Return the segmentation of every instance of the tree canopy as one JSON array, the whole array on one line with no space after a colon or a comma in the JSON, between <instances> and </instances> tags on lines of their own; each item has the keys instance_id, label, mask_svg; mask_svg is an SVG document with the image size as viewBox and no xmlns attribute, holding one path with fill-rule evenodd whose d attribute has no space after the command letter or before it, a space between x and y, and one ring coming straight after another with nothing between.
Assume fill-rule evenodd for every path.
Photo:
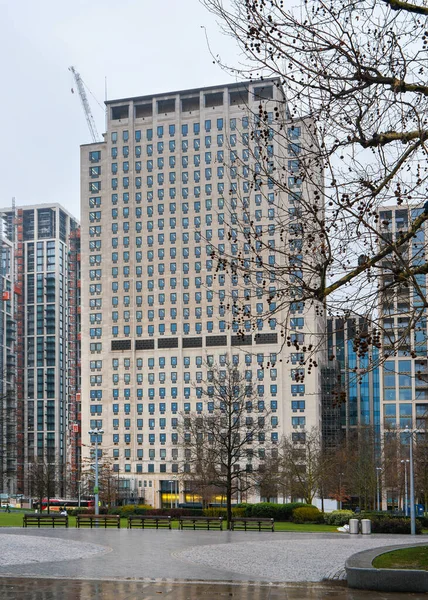
<instances>
[{"instance_id":1,"label":"tree canopy","mask_svg":"<svg viewBox=\"0 0 428 600\"><path fill-rule=\"evenodd\" d=\"M282 245L275 247L274 261L269 262L269 227L257 228L251 217L251 229L243 227L242 241L251 245L252 259L249 263L239 251L238 257L217 255L222 268L244 273L263 272L263 281L269 282L274 272L275 292L264 285L266 317L281 318L285 328L290 305L298 300L309 305L318 305L333 315L367 314L372 320L371 342L379 345L382 322L376 317L380 302L384 313L396 314L390 294L403 293L410 317L408 327L390 343L392 353L415 326L428 305L425 280L428 270L424 224L428 217L428 210L423 208L427 194L428 85L427 81L428 7L425 1L371 0L306 0L291 8L282 0L202 0L203 4L216 15L225 33L236 38L241 50L239 64L225 65L218 54L213 59L239 78L260 81L273 78L284 91L284 97L270 113L263 97L254 111L253 139L253 183L270 205L276 205L275 225L281 232ZM288 210L279 199L278 193L288 196ZM302 143L297 143L295 132L302 127ZM387 212L390 205L398 206L403 212ZM268 196L272 186L276 191L275 202Z\"/></svg>"}]
</instances>

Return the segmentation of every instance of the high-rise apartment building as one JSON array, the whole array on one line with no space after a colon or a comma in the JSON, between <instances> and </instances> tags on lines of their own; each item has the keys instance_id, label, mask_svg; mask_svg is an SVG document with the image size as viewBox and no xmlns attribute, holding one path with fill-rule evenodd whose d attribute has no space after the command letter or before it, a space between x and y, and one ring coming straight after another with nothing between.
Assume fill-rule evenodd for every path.
<instances>
[{"instance_id":1,"label":"high-rise apartment building","mask_svg":"<svg viewBox=\"0 0 428 600\"><path fill-rule=\"evenodd\" d=\"M31 494L31 471L33 462L40 461L54 466L56 494L68 494L68 481L70 473L77 466L67 463L69 404L75 404L76 387L81 384L75 380L76 371L68 367L69 354L73 344L79 342L74 319L77 312L78 296L71 297L70 291L69 254L71 237L75 235L78 225L77 221L58 204L47 204L15 209L1 209L1 214L6 223L16 256L17 281L15 286L17 307L18 334L16 348L17 362L16 375L17 404L18 408L16 422L18 443L17 448L15 493Z\"/></svg>"},{"instance_id":2,"label":"high-rise apartment building","mask_svg":"<svg viewBox=\"0 0 428 600\"><path fill-rule=\"evenodd\" d=\"M421 295L426 296L427 283L425 274L415 275L415 286L388 287L393 275L385 273L382 278L383 290L379 298L379 306L383 336L382 345L383 355L388 358L383 364L381 374L381 399L383 426L385 430L397 428L401 430L414 427L421 427L428 414L428 372L427 349L427 320ZM382 237L391 241L396 239L409 228L409 224L422 213L422 208L409 209L404 206L384 207L379 213L380 231ZM402 248L401 257L411 266L417 266L425 262L426 230L425 224L415 235L411 241Z\"/></svg>"},{"instance_id":3,"label":"high-rise apartment building","mask_svg":"<svg viewBox=\"0 0 428 600\"><path fill-rule=\"evenodd\" d=\"M8 219L0 218L0 239L1 253L0 276L0 425L0 492L4 494L17 494L18 444L18 437L17 424L19 417L17 398L17 387L19 383L16 347L17 333L18 298L22 292L17 284L17 265L15 253L15 245L16 225L13 211Z\"/></svg>"},{"instance_id":4,"label":"high-rise apartment building","mask_svg":"<svg viewBox=\"0 0 428 600\"><path fill-rule=\"evenodd\" d=\"M299 199L306 191L298 174L299 153L309 138L307 123L288 121L284 95L278 80L267 80L108 101L107 131L102 142L81 146L82 253L87 257L82 264L82 452L89 458L90 429L103 428L99 453L104 463L110 463L129 499L143 499L156 507L174 501L192 501L185 481L176 486L172 481L181 475L181 452L178 429L181 415L205 411L202 383L206 378L205 366L210 359L221 366L230 358L258 388L259 404L248 408L250 416L263 406L270 408L269 438L275 445L285 433L300 441L308 428L321 426L320 369L306 369L304 347L318 347L326 325L315 309L297 301L292 304L290 313L266 319L266 296L276 290L275 272L250 272L255 258L243 234L250 227L266 237L266 264L278 264L275 249L290 243L280 223L285 213L292 232L299 232ZM289 194L281 190L260 170L260 113L270 125L269 142L265 148L277 169L288 174ZM248 273L227 273L215 258L225 255L249 264ZM296 275L290 286L297 288L303 242L294 234L293 244ZM290 345L283 337L282 320L286 320Z\"/></svg>"},{"instance_id":5,"label":"high-rise apartment building","mask_svg":"<svg viewBox=\"0 0 428 600\"><path fill-rule=\"evenodd\" d=\"M381 266L385 268L381 273L381 291L379 295L379 305L380 329L382 333L382 364L380 370L380 397L383 441L386 448L389 440L400 440L399 456L404 459L408 458L409 434L406 428L420 430L418 436L426 436L428 408L427 318L425 305L427 290L427 277L424 273L413 275L413 283L400 285L390 285L394 282L393 261L397 261L398 269L403 263L412 268L425 264L427 232L425 223L409 241L401 246L399 259L394 256L386 256ZM379 234L380 244L397 240L408 231L413 221L425 210L419 207L412 207L400 206L386 206L379 210ZM390 509L399 505L400 487L391 475L385 482L384 500Z\"/></svg>"}]
</instances>

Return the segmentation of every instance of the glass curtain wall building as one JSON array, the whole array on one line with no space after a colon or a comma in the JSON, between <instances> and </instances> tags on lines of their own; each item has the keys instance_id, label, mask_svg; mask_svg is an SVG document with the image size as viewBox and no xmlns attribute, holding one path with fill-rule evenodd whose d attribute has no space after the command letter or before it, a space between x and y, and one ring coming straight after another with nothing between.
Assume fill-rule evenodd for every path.
<instances>
[{"instance_id":1,"label":"glass curtain wall building","mask_svg":"<svg viewBox=\"0 0 428 600\"><path fill-rule=\"evenodd\" d=\"M419 430L419 436L425 436L428 414L428 371L427 348L427 321L425 304L427 283L425 274L415 274L413 285L388 288L392 275L383 274L382 279L382 292L379 298L379 309L383 334L382 349L384 360L380 375L382 424L385 445L398 439L398 450L395 454L401 459L408 458L409 435L405 432L406 428ZM402 206L386 206L379 211L379 227L381 238L391 241L396 240L407 231L411 223L423 212L423 208L413 208ZM426 224L401 249L401 256L410 266L418 267L426 262ZM401 475L398 479L391 475L387 480L385 498L390 509L402 505L404 479Z\"/></svg>"},{"instance_id":2,"label":"glass curtain wall building","mask_svg":"<svg viewBox=\"0 0 428 600\"><path fill-rule=\"evenodd\" d=\"M340 422L343 437L347 437L351 431L356 430L360 427L372 427L377 440L380 453L381 425L380 412L379 357L379 350L373 346L365 355L359 355L355 347L354 339L357 333L361 336L367 329L367 322L364 316L346 319L332 318L327 319L328 341L328 355L331 363L336 363L340 376L340 385L337 386L335 395L338 409L336 415Z\"/></svg>"}]
</instances>

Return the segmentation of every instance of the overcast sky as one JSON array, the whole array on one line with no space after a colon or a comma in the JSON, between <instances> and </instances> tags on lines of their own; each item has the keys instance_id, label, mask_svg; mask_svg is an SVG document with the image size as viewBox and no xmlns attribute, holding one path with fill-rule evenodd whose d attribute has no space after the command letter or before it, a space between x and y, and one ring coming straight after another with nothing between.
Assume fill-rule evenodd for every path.
<instances>
[{"instance_id":1,"label":"overcast sky","mask_svg":"<svg viewBox=\"0 0 428 600\"><path fill-rule=\"evenodd\" d=\"M70 92L75 86L67 67L74 65L99 103L103 105L105 76L107 77L108 99L127 97L212 85L232 81L232 77L212 63L202 26L206 27L212 50L236 65L238 51L232 40L222 35L212 16L195 0L38 0L0 0L2 19L0 46L2 61L2 92L0 100L2 118L0 154L1 166L1 206L9 206L14 195L18 205L52 202L59 202L78 218L80 213L79 166L79 144L92 142L78 95ZM88 94L93 114L100 133L104 131L104 112L94 98Z\"/></svg>"}]
</instances>

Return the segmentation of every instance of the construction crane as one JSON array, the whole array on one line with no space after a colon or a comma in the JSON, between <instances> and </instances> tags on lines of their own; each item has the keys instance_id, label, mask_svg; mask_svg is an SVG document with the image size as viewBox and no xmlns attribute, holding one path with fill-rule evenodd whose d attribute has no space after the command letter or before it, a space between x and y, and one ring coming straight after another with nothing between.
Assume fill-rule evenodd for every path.
<instances>
[{"instance_id":1,"label":"construction crane","mask_svg":"<svg viewBox=\"0 0 428 600\"><path fill-rule=\"evenodd\" d=\"M98 133L88 100L86 93L84 84L82 79L80 75L73 66L68 67L74 78L80 98L83 108L92 139L94 143L103 141L102 140ZM74 93L73 87L71 92Z\"/></svg>"}]
</instances>

